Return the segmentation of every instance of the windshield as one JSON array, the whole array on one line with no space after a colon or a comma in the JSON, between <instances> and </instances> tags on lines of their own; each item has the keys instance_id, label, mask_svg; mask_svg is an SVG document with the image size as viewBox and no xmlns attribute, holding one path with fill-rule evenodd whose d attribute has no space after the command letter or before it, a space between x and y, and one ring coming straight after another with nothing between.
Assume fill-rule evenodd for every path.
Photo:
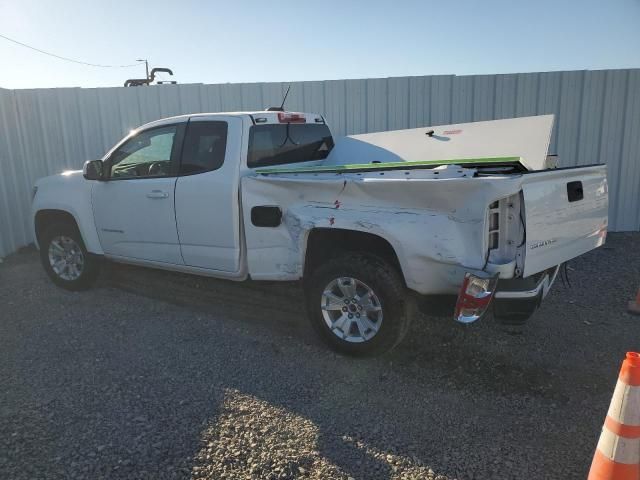
<instances>
[{"instance_id":1,"label":"windshield","mask_svg":"<svg viewBox=\"0 0 640 480\"><path fill-rule=\"evenodd\" d=\"M248 162L248 167L259 167L294 163L325 159L334 145L329 128L324 124L264 124L250 127Z\"/></svg>"}]
</instances>

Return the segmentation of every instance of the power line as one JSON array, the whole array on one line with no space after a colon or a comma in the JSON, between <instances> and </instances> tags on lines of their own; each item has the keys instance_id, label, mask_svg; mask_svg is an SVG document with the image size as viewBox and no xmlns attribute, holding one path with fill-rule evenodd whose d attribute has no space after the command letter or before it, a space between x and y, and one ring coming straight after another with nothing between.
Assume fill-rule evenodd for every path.
<instances>
[{"instance_id":1,"label":"power line","mask_svg":"<svg viewBox=\"0 0 640 480\"><path fill-rule=\"evenodd\" d=\"M95 64L81 61L69 58L45 51L35 47L26 44L1 34L0 33L0 37L11 42L38 52L44 54L63 60L82 65L95 67L108 68L126 68L130 67L139 66L140 63L125 65L111 65Z\"/></svg>"}]
</instances>

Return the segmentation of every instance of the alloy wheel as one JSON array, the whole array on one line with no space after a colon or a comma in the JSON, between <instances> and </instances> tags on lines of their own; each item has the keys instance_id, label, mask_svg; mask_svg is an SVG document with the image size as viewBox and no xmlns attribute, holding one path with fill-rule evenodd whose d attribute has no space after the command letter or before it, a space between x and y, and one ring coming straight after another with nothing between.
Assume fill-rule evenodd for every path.
<instances>
[{"instance_id":1,"label":"alloy wheel","mask_svg":"<svg viewBox=\"0 0 640 480\"><path fill-rule=\"evenodd\" d=\"M333 280L325 287L321 299L321 308L324 321L332 333L342 340L352 343L362 343L370 340L379 332L383 319L382 304L373 289L360 280L350 277L341 277Z\"/></svg>"}]
</instances>

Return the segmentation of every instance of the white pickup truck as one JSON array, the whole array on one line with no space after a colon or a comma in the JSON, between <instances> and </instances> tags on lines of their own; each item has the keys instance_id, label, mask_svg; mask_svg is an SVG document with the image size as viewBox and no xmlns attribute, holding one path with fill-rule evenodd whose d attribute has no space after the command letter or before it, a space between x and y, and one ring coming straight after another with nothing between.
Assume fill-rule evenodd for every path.
<instances>
[{"instance_id":1,"label":"white pickup truck","mask_svg":"<svg viewBox=\"0 0 640 480\"><path fill-rule=\"evenodd\" d=\"M86 162L83 171L71 171L39 180L34 187L33 226L44 268L55 284L74 291L90 287L103 259L233 280L303 281L308 315L318 334L333 348L347 354L377 354L398 344L408 328L416 298L455 298L454 319L469 324L491 310L495 318L518 323L529 317L547 293L562 263L603 244L606 238L608 197L605 166L547 169L547 153L553 120L552 115L384 132L334 139L322 115L271 110L254 112L186 115L154 121L133 131L100 160Z\"/></svg>"}]
</instances>

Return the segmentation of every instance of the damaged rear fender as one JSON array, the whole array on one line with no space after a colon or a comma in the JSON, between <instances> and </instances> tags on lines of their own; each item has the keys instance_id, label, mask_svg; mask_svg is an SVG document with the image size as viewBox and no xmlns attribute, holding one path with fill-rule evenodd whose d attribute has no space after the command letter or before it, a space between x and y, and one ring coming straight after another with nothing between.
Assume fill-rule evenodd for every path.
<instances>
[{"instance_id":1,"label":"damaged rear fender","mask_svg":"<svg viewBox=\"0 0 640 480\"><path fill-rule=\"evenodd\" d=\"M242 192L243 212L250 212L254 206L278 206L282 211L282 222L276 227L260 227L253 225L249 215L244 215L244 228L246 237L248 269L252 278L268 280L297 280L303 276L308 238L313 229L328 229L359 232L380 237L392 247L408 288L423 294L456 292L465 271L482 270L486 259L486 235L485 228L488 205L496 199L519 191L519 183L516 179L453 178L449 179L387 179L380 175L339 175L278 175L247 177L242 178ZM367 242L362 243L362 251L367 252Z\"/></svg>"}]
</instances>

